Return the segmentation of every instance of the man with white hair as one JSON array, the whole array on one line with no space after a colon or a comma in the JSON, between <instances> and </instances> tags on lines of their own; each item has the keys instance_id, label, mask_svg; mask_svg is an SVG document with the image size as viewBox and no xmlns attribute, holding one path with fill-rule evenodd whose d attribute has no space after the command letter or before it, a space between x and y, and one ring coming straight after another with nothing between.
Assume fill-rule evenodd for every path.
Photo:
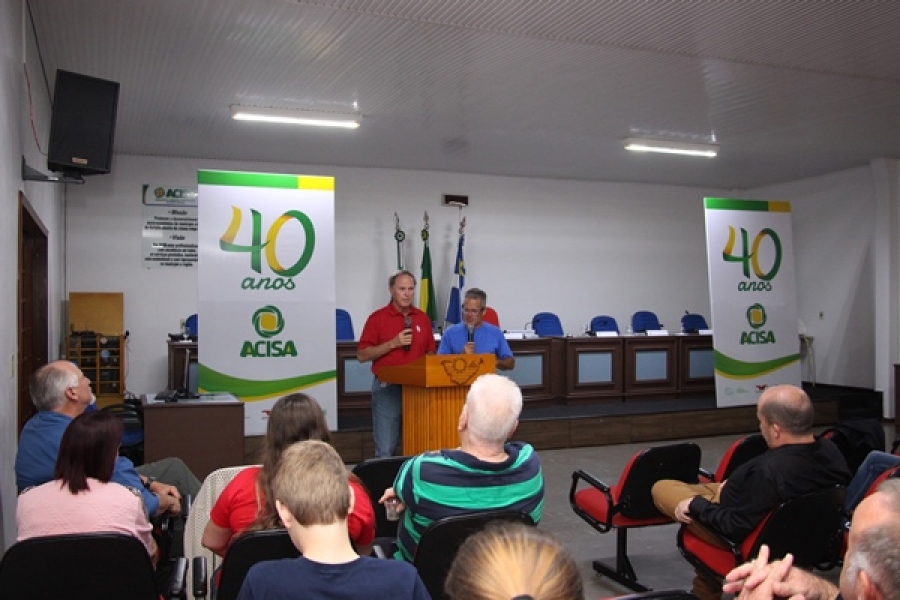
<instances>
[{"instance_id":1,"label":"man with white hair","mask_svg":"<svg viewBox=\"0 0 900 600\"><path fill-rule=\"evenodd\" d=\"M29 387L33 402L38 411L25 425L19 438L15 469L18 491L52 481L63 434L73 419L84 412L93 400L90 381L76 365L69 361L59 360L40 367L30 378ZM180 500L183 494L197 495L201 483L180 459L168 458L136 467L128 458L118 456L111 481L134 488L141 493L149 516L165 513L178 515L181 510Z\"/></svg>"},{"instance_id":2,"label":"man with white hair","mask_svg":"<svg viewBox=\"0 0 900 600\"><path fill-rule=\"evenodd\" d=\"M516 428L522 405L522 394L517 385L508 378L493 374L486 374L478 378L470 388L458 422L460 448L425 453L408 460L400 470L393 487L386 490L380 502L397 496L405 507L398 529L397 550L395 557L411 561L423 533L432 522L450 516L499 509L519 510L529 514L536 524L540 520L543 503L544 487L540 461L535 451L528 443L507 441Z\"/></svg>"},{"instance_id":3,"label":"man with white hair","mask_svg":"<svg viewBox=\"0 0 900 600\"><path fill-rule=\"evenodd\" d=\"M850 600L900 600L900 479L889 479L880 485L877 491L859 504L853 515L839 587L830 582L793 566L790 553L784 559L767 564L768 549L763 546L757 559L739 567L727 575L724 591L736 595L743 600L771 600L775 598L801 597L805 600L834 600L841 597Z\"/></svg>"}]
</instances>

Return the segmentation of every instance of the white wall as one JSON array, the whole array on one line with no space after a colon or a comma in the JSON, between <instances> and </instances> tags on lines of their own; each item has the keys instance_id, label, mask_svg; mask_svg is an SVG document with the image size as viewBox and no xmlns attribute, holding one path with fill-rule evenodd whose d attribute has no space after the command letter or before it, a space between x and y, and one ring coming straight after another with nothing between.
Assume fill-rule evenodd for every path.
<instances>
[{"instance_id":1,"label":"white wall","mask_svg":"<svg viewBox=\"0 0 900 600\"><path fill-rule=\"evenodd\" d=\"M790 200L792 205L795 245L799 316L813 338L817 382L873 388L875 375L874 356L875 351L874 290L873 260L875 196L871 167L862 167L820 177L747 191L747 197ZM804 361L803 378L811 379L810 364Z\"/></svg>"},{"instance_id":2,"label":"white wall","mask_svg":"<svg viewBox=\"0 0 900 600\"><path fill-rule=\"evenodd\" d=\"M484 287L505 328L522 328L536 312L548 310L559 314L566 330L577 333L595 314L615 315L624 328L632 312L641 308L657 311L663 323L676 330L684 310L709 314L702 202L703 195L723 195L723 191L644 185L497 177L433 172L244 163L116 155L112 175L90 179L85 186L70 189L66 204L68 228L67 265L68 291L124 291L126 327L131 333L127 388L134 393L155 391L166 386L166 332L177 332L180 319L197 310L196 270L141 268L141 184L150 183L175 186L194 185L199 168L335 175L336 179L336 226L337 304L350 311L358 334L368 314L388 300L386 277L395 268L394 211L407 234L406 265L416 274L420 273L422 217L427 209L431 223L431 249L439 308L445 310L457 240L459 209L440 207L443 193L468 194L466 241L467 286Z\"/></svg>"},{"instance_id":3,"label":"white wall","mask_svg":"<svg viewBox=\"0 0 900 600\"><path fill-rule=\"evenodd\" d=\"M50 328L49 342L52 348L58 347L60 337L61 291L63 218L62 203L63 187L54 184L23 182L21 178L21 161L23 154L29 164L46 173L46 163L34 139L40 140L40 148L46 150L49 128L49 98L28 28L23 26L23 4L21 0L0 0L0 209L4 216L0 221L0 278L5 284L0 289L0 410L0 544L6 547L15 540L15 497L14 459L17 439L17 392L18 380L16 375L18 342L17 313L17 265L19 230L18 221L19 193L23 192L41 222L48 231ZM27 64L32 90L30 111L23 64ZM30 112L34 113L34 133L29 118Z\"/></svg>"}]
</instances>

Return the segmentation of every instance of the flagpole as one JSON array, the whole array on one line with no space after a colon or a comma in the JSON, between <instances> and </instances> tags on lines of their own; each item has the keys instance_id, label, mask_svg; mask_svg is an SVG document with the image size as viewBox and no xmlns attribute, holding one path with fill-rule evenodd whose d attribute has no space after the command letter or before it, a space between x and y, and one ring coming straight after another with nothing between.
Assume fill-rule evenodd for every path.
<instances>
[{"instance_id":1,"label":"flagpole","mask_svg":"<svg viewBox=\"0 0 900 600\"><path fill-rule=\"evenodd\" d=\"M405 232L400 227L400 222L398 214L395 211L394 215L395 219L395 232L394 237L397 247L397 270L402 270L404 267L402 247L402 243L405 239Z\"/></svg>"},{"instance_id":2,"label":"flagpole","mask_svg":"<svg viewBox=\"0 0 900 600\"><path fill-rule=\"evenodd\" d=\"M451 287L445 319L445 328L448 324L453 324L461 322L462 318L461 311L461 301L462 293L465 283L465 276L466 272L464 258L464 250L466 218L462 217L460 221L459 232L459 237L454 270L454 281ZM460 215L462 212L462 207L460 207Z\"/></svg>"}]
</instances>

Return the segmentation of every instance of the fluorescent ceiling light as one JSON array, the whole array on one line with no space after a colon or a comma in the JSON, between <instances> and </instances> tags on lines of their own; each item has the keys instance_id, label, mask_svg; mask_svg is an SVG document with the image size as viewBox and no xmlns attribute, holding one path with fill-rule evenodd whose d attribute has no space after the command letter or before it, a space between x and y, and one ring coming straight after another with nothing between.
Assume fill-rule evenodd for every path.
<instances>
[{"instance_id":1,"label":"fluorescent ceiling light","mask_svg":"<svg viewBox=\"0 0 900 600\"><path fill-rule=\"evenodd\" d=\"M357 113L344 113L317 111L302 109L285 109L231 105L233 119L238 120L267 122L299 125L355 129L360 127L361 115Z\"/></svg>"},{"instance_id":2,"label":"fluorescent ceiling light","mask_svg":"<svg viewBox=\"0 0 900 600\"><path fill-rule=\"evenodd\" d=\"M625 138L625 149L637 152L651 152L692 156L707 157L711 158L717 156L719 147L717 144L685 142L640 138Z\"/></svg>"}]
</instances>

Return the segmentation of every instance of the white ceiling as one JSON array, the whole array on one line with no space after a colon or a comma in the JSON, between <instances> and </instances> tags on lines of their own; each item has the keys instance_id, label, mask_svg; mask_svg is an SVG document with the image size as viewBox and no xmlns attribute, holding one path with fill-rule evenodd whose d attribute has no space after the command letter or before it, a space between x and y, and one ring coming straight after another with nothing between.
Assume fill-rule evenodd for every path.
<instances>
[{"instance_id":1,"label":"white ceiling","mask_svg":"<svg viewBox=\"0 0 900 600\"><path fill-rule=\"evenodd\" d=\"M115 151L122 153L336 165L441 170L479 173L742 188L792 180L866 164L870 159L900 154L900 1L832 0L330 0L302 2L283 0L28 0L50 86L57 67L121 82ZM229 106L234 104L343 111L357 106L364 119L357 131L315 130L232 121ZM623 150L622 138L639 133L670 136L687 141L714 137L722 147L716 159L636 155Z\"/></svg>"}]
</instances>

